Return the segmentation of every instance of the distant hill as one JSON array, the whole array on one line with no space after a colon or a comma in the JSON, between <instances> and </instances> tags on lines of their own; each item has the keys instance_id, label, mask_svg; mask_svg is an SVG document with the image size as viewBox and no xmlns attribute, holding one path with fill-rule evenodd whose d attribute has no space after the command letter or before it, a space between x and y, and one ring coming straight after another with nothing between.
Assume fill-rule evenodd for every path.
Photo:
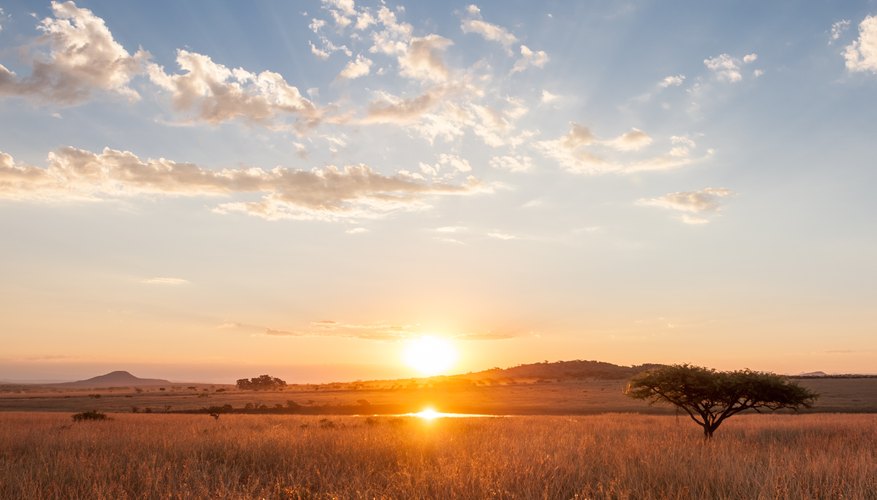
<instances>
[{"instance_id":1,"label":"distant hill","mask_svg":"<svg viewBox=\"0 0 877 500\"><path fill-rule=\"evenodd\" d=\"M89 379L52 385L56 387L79 388L121 387L132 387L149 386L170 385L171 381L160 379L147 379L137 377L126 371L114 371L103 375L97 376Z\"/></svg>"},{"instance_id":2,"label":"distant hill","mask_svg":"<svg viewBox=\"0 0 877 500\"><path fill-rule=\"evenodd\" d=\"M459 376L468 378L475 377L485 379L499 379L503 378L514 379L586 379L619 380L629 378L641 372L663 366L659 364L648 364L629 366L621 366L610 363L590 360L575 360L571 361L546 362L530 364L524 364L514 367L502 369L498 368L468 374Z\"/></svg>"}]
</instances>

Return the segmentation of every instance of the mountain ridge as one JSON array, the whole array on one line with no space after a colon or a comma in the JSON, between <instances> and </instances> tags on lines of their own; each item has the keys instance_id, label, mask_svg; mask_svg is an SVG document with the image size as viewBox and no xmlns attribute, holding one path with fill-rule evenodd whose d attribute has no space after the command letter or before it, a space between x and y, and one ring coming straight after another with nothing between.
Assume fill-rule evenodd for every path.
<instances>
[{"instance_id":1,"label":"mountain ridge","mask_svg":"<svg viewBox=\"0 0 877 500\"><path fill-rule=\"evenodd\" d=\"M156 379L142 378L135 376L128 371L120 370L116 370L103 375L99 375L88 379L70 382L51 384L50 385L56 387L87 388L116 387L137 387L167 385L173 383L163 379Z\"/></svg>"}]
</instances>

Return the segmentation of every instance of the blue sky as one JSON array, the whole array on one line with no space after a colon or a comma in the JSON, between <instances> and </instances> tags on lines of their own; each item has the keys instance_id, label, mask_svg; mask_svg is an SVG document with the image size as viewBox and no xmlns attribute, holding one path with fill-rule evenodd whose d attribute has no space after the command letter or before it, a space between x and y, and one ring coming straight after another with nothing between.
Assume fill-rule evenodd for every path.
<instances>
[{"instance_id":1,"label":"blue sky","mask_svg":"<svg viewBox=\"0 0 877 500\"><path fill-rule=\"evenodd\" d=\"M293 2L1 2L0 15L0 273L0 333L5 343L0 379L76 377L105 368L137 367L148 376L232 380L267 367L300 381L405 375L399 356L407 339L427 334L447 338L458 346L461 371L537 361L582 358L622 363L673 362L779 371L874 371L877 284L873 142L877 104L877 2L548 2L439 3Z\"/></svg>"}]
</instances>

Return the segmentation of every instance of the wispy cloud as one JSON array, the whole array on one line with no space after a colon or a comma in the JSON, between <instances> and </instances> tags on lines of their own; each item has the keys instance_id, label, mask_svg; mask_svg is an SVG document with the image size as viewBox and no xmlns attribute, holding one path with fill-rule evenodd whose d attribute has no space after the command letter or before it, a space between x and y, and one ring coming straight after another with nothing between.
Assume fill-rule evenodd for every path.
<instances>
[{"instance_id":1,"label":"wispy cloud","mask_svg":"<svg viewBox=\"0 0 877 500\"><path fill-rule=\"evenodd\" d=\"M558 162L562 167L570 172L584 174L629 173L672 170L689 165L712 155L712 150L707 150L702 157L692 156L696 145L691 138L680 136L672 136L669 141L671 148L664 153L647 156L639 155L626 158L616 156L620 153L628 155L633 152L637 152L652 144L654 140L647 133L635 128L616 137L608 139L600 139L589 128L577 123L571 123L568 133L556 139L539 141L533 146L545 156Z\"/></svg>"},{"instance_id":2,"label":"wispy cloud","mask_svg":"<svg viewBox=\"0 0 877 500\"><path fill-rule=\"evenodd\" d=\"M363 323L355 323L329 319L313 321L300 328L274 328L265 326L235 322L227 322L218 326L219 329L237 331L254 335L262 335L272 337L326 337L349 338L382 341L399 341L422 335L424 331L422 325L416 324L385 322ZM488 332L466 332L450 335L454 339L467 341L490 340L500 340L514 338L515 334L507 332Z\"/></svg>"},{"instance_id":3,"label":"wispy cloud","mask_svg":"<svg viewBox=\"0 0 877 500\"><path fill-rule=\"evenodd\" d=\"M470 33L477 34L489 41L498 43L505 47L511 55L511 46L518 41L517 37L503 27L487 22L483 20L479 8L475 5L469 5L465 11L467 15L462 21L461 30L465 33Z\"/></svg>"},{"instance_id":4,"label":"wispy cloud","mask_svg":"<svg viewBox=\"0 0 877 500\"><path fill-rule=\"evenodd\" d=\"M132 153L105 148L100 154L69 147L49 154L47 168L17 164L10 155L0 152L0 198L54 201L67 199L80 200L97 200L139 195L184 196L218 196L227 197L248 194L262 195L260 200L223 203L214 210L220 213L241 212L272 220L287 218L331 219L379 216L397 210L426 208L428 196L475 193L483 189L472 177L464 184L450 184L423 180L407 174L384 175L365 165L331 166L309 170L300 170L278 167L268 170L253 168L213 170L189 163L180 163L164 159L142 160Z\"/></svg>"},{"instance_id":5,"label":"wispy cloud","mask_svg":"<svg viewBox=\"0 0 877 500\"><path fill-rule=\"evenodd\" d=\"M550 58L546 52L542 50L535 51L524 45L520 45L520 53L521 57L516 61L511 71L513 73L521 72L531 67L542 68L548 63Z\"/></svg>"},{"instance_id":6,"label":"wispy cloud","mask_svg":"<svg viewBox=\"0 0 877 500\"><path fill-rule=\"evenodd\" d=\"M143 284L154 285L177 286L191 284L188 280L180 278L172 277L154 277L150 278L143 279L139 282Z\"/></svg>"},{"instance_id":7,"label":"wispy cloud","mask_svg":"<svg viewBox=\"0 0 877 500\"><path fill-rule=\"evenodd\" d=\"M682 212L680 218L684 223L693 225L709 223L705 215L718 212L721 208L722 199L731 196L734 192L725 188L708 188L697 191L685 192L676 192L653 198L638 199L637 204L644 206L652 206Z\"/></svg>"}]
</instances>

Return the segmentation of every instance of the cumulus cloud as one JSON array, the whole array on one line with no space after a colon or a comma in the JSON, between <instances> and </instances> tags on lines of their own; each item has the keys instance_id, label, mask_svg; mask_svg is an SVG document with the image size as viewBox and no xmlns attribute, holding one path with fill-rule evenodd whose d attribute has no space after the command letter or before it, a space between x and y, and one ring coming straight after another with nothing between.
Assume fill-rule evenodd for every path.
<instances>
[{"instance_id":1,"label":"cumulus cloud","mask_svg":"<svg viewBox=\"0 0 877 500\"><path fill-rule=\"evenodd\" d=\"M511 53L511 46L517 42L517 37L504 28L500 26L484 21L481 17L479 8L474 5L470 5L465 11L470 17L462 20L461 29L464 33L470 33L479 35L489 41L496 42L502 45Z\"/></svg>"},{"instance_id":2,"label":"cumulus cloud","mask_svg":"<svg viewBox=\"0 0 877 500\"><path fill-rule=\"evenodd\" d=\"M712 58L705 59L704 62L705 66L710 70L714 72L719 79L731 82L737 82L742 80L739 64L734 58L727 54L722 54Z\"/></svg>"},{"instance_id":3,"label":"cumulus cloud","mask_svg":"<svg viewBox=\"0 0 877 500\"><path fill-rule=\"evenodd\" d=\"M131 55L116 41L102 19L94 15L90 10L78 7L72 2L51 2L54 17L44 18L37 27L43 33L30 56L31 74L22 78L0 64L0 95L25 97L68 105L81 103L88 99L94 91L104 91L120 95L132 101L140 98L139 94L129 86L132 78L143 72L144 65L150 56L142 49ZM44 45L48 47L48 53L39 49Z\"/></svg>"},{"instance_id":4,"label":"cumulus cloud","mask_svg":"<svg viewBox=\"0 0 877 500\"><path fill-rule=\"evenodd\" d=\"M658 85L661 88L667 88L673 86L679 86L683 84L686 78L685 75L680 74L668 76L661 80Z\"/></svg>"},{"instance_id":5,"label":"cumulus cloud","mask_svg":"<svg viewBox=\"0 0 877 500\"><path fill-rule=\"evenodd\" d=\"M841 37L843 33L847 31L851 25L851 20L841 20L832 24L828 44L831 45Z\"/></svg>"},{"instance_id":6,"label":"cumulus cloud","mask_svg":"<svg viewBox=\"0 0 877 500\"><path fill-rule=\"evenodd\" d=\"M638 151L653 143L653 139L646 133L638 129L634 129L613 139L601 140L594 135L589 128L573 122L568 133L556 139L535 142L535 148L545 156L558 162L562 167L570 172L584 174L629 173L670 170L683 167L701 159L691 156L696 145L690 138L673 136L670 140L671 147L666 153L650 156L641 156L626 160L614 157L611 153L626 153ZM705 157L712 156L712 150L707 150Z\"/></svg>"},{"instance_id":7,"label":"cumulus cloud","mask_svg":"<svg viewBox=\"0 0 877 500\"><path fill-rule=\"evenodd\" d=\"M697 191L687 192L676 192L653 198L638 199L637 204L644 206L652 206L682 212L680 219L687 224L704 224L710 221L704 215L720 211L722 199L731 196L734 192L725 188L708 188Z\"/></svg>"},{"instance_id":8,"label":"cumulus cloud","mask_svg":"<svg viewBox=\"0 0 877 500\"><path fill-rule=\"evenodd\" d=\"M846 67L850 72L870 72L877 75L877 16L867 16L859 25L859 35L857 39L845 47L844 56Z\"/></svg>"},{"instance_id":9,"label":"cumulus cloud","mask_svg":"<svg viewBox=\"0 0 877 500\"><path fill-rule=\"evenodd\" d=\"M230 69L213 61L209 56L178 49L176 61L183 74L166 74L164 68L155 64L150 64L148 70L151 81L171 94L176 111L188 114L188 118L193 121L203 121L215 124L239 118L254 123L270 124L285 115L293 115L309 121L317 120L319 115L316 106L302 95L296 87L288 84L280 74L268 70L257 74L240 68Z\"/></svg>"},{"instance_id":10,"label":"cumulus cloud","mask_svg":"<svg viewBox=\"0 0 877 500\"><path fill-rule=\"evenodd\" d=\"M724 53L714 57L705 59L704 64L715 76L718 80L733 83L739 82L743 80L742 70L742 66L756 61L758 57L756 53L744 55L742 59L734 57L726 53Z\"/></svg>"},{"instance_id":11,"label":"cumulus cloud","mask_svg":"<svg viewBox=\"0 0 877 500\"><path fill-rule=\"evenodd\" d=\"M450 40L435 34L431 34L424 37L416 37L412 38L406 51L399 57L400 71L401 75L412 79L441 82L448 79L448 69L444 63L442 56L445 49L454 43Z\"/></svg>"},{"instance_id":12,"label":"cumulus cloud","mask_svg":"<svg viewBox=\"0 0 877 500\"><path fill-rule=\"evenodd\" d=\"M533 51L524 45L520 45L520 50L521 58L516 61L512 69L512 73L521 72L530 67L534 67L541 68L549 61L549 57L545 51Z\"/></svg>"},{"instance_id":13,"label":"cumulus cloud","mask_svg":"<svg viewBox=\"0 0 877 500\"><path fill-rule=\"evenodd\" d=\"M47 168L17 164L10 155L0 152L0 199L55 201L66 200L99 200L142 195L163 196L262 197L256 201L234 201L221 204L214 209L218 213L240 212L272 220L288 218L333 220L342 218L375 217L395 211L426 208L429 196L475 193L483 189L472 177L465 184L455 185L416 178L408 174L384 175L365 165L351 165L341 168L330 166L308 170L300 170L278 167L268 170L248 168L213 170L189 163L180 163L162 158L143 160L132 153L107 148L98 153L67 147L49 154Z\"/></svg>"},{"instance_id":14,"label":"cumulus cloud","mask_svg":"<svg viewBox=\"0 0 877 500\"><path fill-rule=\"evenodd\" d=\"M370 59L366 58L361 55L357 55L356 59L348 63L339 74L339 77L345 79L355 79L369 74L372 63Z\"/></svg>"}]
</instances>

